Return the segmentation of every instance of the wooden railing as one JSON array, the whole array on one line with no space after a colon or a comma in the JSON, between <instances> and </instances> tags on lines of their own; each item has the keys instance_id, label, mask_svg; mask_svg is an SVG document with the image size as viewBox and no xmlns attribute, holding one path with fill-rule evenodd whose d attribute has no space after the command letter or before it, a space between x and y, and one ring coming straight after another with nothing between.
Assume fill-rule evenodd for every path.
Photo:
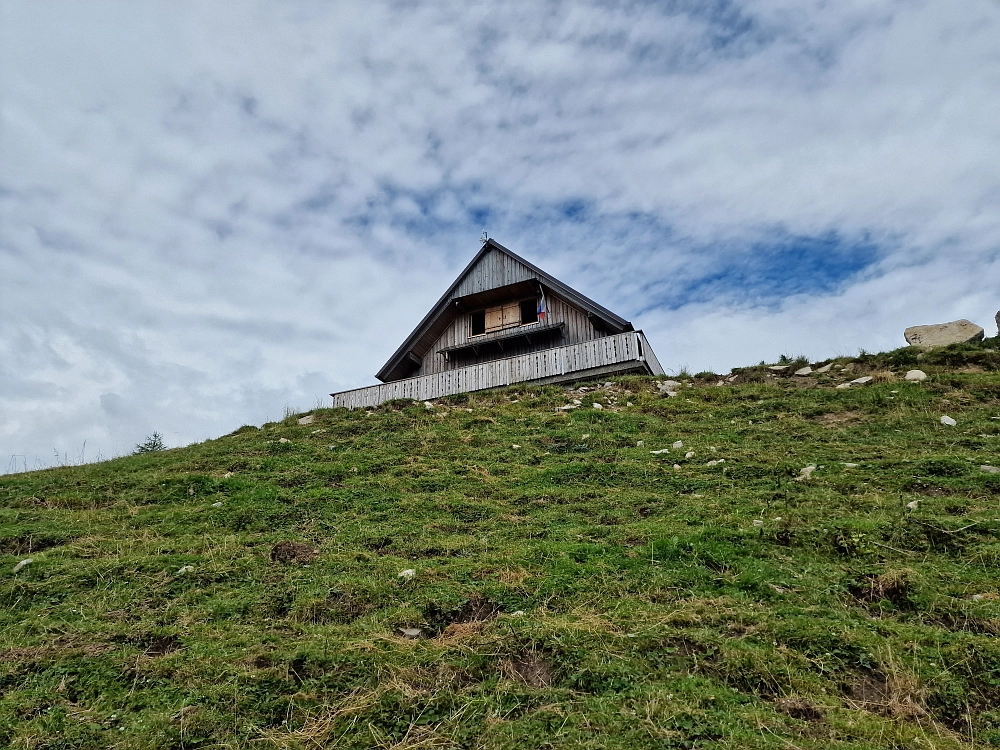
<instances>
[{"instance_id":1,"label":"wooden railing","mask_svg":"<svg viewBox=\"0 0 1000 750\"><path fill-rule=\"evenodd\" d=\"M609 336L577 344L558 347L450 370L332 394L334 407L360 408L375 406L394 399L428 400L444 396L533 381L554 382L634 371L655 375L664 373L642 331L633 331Z\"/></svg>"}]
</instances>

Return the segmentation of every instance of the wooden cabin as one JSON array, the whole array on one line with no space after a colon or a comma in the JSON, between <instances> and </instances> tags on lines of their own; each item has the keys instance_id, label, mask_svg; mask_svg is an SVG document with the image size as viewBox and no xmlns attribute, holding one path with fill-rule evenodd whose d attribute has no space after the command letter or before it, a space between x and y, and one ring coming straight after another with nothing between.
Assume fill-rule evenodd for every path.
<instances>
[{"instance_id":1,"label":"wooden cabin","mask_svg":"<svg viewBox=\"0 0 1000 750\"><path fill-rule=\"evenodd\" d=\"M332 394L334 407L369 407L397 398L424 400L523 382L560 383L631 373L659 375L664 372L641 331L635 331L631 323L616 315L489 238L461 274L375 376L384 384Z\"/></svg>"}]
</instances>

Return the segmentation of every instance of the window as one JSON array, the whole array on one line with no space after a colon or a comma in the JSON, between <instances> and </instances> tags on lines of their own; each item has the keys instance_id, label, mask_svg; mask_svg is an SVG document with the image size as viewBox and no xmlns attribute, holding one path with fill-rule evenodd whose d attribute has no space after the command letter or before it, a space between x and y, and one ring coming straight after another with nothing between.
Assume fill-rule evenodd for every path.
<instances>
[{"instance_id":1,"label":"window","mask_svg":"<svg viewBox=\"0 0 1000 750\"><path fill-rule=\"evenodd\" d=\"M537 323L537 299L530 299L476 311L471 314L471 335L476 336L522 325Z\"/></svg>"},{"instance_id":2,"label":"window","mask_svg":"<svg viewBox=\"0 0 1000 750\"><path fill-rule=\"evenodd\" d=\"M538 310L537 301L534 299L520 301L520 324L523 325L538 322Z\"/></svg>"},{"instance_id":3,"label":"window","mask_svg":"<svg viewBox=\"0 0 1000 750\"><path fill-rule=\"evenodd\" d=\"M472 336L485 334L486 330L486 315L485 311L478 311L471 314L471 332Z\"/></svg>"}]
</instances>

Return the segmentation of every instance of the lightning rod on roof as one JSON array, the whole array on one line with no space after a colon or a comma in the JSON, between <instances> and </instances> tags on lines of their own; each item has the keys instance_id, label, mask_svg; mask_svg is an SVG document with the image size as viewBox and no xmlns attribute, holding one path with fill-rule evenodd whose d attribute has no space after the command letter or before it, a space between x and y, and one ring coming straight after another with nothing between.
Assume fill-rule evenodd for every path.
<instances>
[{"instance_id":1,"label":"lightning rod on roof","mask_svg":"<svg viewBox=\"0 0 1000 750\"><path fill-rule=\"evenodd\" d=\"M481 241L484 245L488 240L488 234L486 229L484 229L481 237Z\"/></svg>"}]
</instances>

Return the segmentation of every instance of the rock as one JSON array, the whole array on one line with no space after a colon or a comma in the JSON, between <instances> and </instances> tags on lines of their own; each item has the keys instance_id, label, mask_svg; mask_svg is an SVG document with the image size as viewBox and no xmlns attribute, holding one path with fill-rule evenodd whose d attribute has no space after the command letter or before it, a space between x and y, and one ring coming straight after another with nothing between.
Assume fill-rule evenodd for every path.
<instances>
[{"instance_id":1,"label":"rock","mask_svg":"<svg viewBox=\"0 0 1000 750\"><path fill-rule=\"evenodd\" d=\"M18 572L28 565L35 561L31 558L26 559L22 560L15 565L11 573L16 573Z\"/></svg>"},{"instance_id":2,"label":"rock","mask_svg":"<svg viewBox=\"0 0 1000 750\"><path fill-rule=\"evenodd\" d=\"M398 573L397 577L406 581L411 580L415 577L416 573L415 569L406 569Z\"/></svg>"},{"instance_id":3,"label":"rock","mask_svg":"<svg viewBox=\"0 0 1000 750\"><path fill-rule=\"evenodd\" d=\"M194 572L195 568L191 565L186 565L177 570L177 574L180 575Z\"/></svg>"},{"instance_id":4,"label":"rock","mask_svg":"<svg viewBox=\"0 0 1000 750\"><path fill-rule=\"evenodd\" d=\"M905 329L904 338L910 346L929 347L937 347L983 340L985 332L983 328L967 320L964 319L942 324L915 326Z\"/></svg>"},{"instance_id":5,"label":"rock","mask_svg":"<svg viewBox=\"0 0 1000 750\"><path fill-rule=\"evenodd\" d=\"M676 470L680 470L682 467L678 464L674 463L673 468Z\"/></svg>"},{"instance_id":6,"label":"rock","mask_svg":"<svg viewBox=\"0 0 1000 750\"><path fill-rule=\"evenodd\" d=\"M683 443L681 440L677 440L672 444L672 448L677 449L683 448Z\"/></svg>"},{"instance_id":7,"label":"rock","mask_svg":"<svg viewBox=\"0 0 1000 750\"><path fill-rule=\"evenodd\" d=\"M982 471L993 474L1000 474L1000 468L989 465L981 465L980 468Z\"/></svg>"},{"instance_id":8,"label":"rock","mask_svg":"<svg viewBox=\"0 0 1000 750\"><path fill-rule=\"evenodd\" d=\"M517 444L512 444L512 449L514 449L516 450L521 448L521 446Z\"/></svg>"},{"instance_id":9,"label":"rock","mask_svg":"<svg viewBox=\"0 0 1000 750\"><path fill-rule=\"evenodd\" d=\"M865 385L869 383L873 380L873 376L864 376L853 380L849 382L854 385Z\"/></svg>"},{"instance_id":10,"label":"rock","mask_svg":"<svg viewBox=\"0 0 1000 750\"><path fill-rule=\"evenodd\" d=\"M644 445L644 441L642 440L638 440L636 444L636 447L643 447Z\"/></svg>"},{"instance_id":11,"label":"rock","mask_svg":"<svg viewBox=\"0 0 1000 750\"><path fill-rule=\"evenodd\" d=\"M807 376L813 373L813 369L809 366L807 366L795 371L794 374L796 376Z\"/></svg>"},{"instance_id":12,"label":"rock","mask_svg":"<svg viewBox=\"0 0 1000 750\"><path fill-rule=\"evenodd\" d=\"M855 369L855 362L850 362L842 367L837 368L845 372L849 372Z\"/></svg>"},{"instance_id":13,"label":"rock","mask_svg":"<svg viewBox=\"0 0 1000 750\"><path fill-rule=\"evenodd\" d=\"M919 504L920 500L915 500L906 504L906 507L911 510L915 510L918 509Z\"/></svg>"},{"instance_id":14,"label":"rock","mask_svg":"<svg viewBox=\"0 0 1000 750\"><path fill-rule=\"evenodd\" d=\"M600 403L596 402L592 404L592 408L596 410L604 410L604 406Z\"/></svg>"},{"instance_id":15,"label":"rock","mask_svg":"<svg viewBox=\"0 0 1000 750\"><path fill-rule=\"evenodd\" d=\"M211 507L215 508L219 508L223 507L224 503L220 501L211 504Z\"/></svg>"},{"instance_id":16,"label":"rock","mask_svg":"<svg viewBox=\"0 0 1000 750\"><path fill-rule=\"evenodd\" d=\"M561 407L556 407L556 412L564 412L576 409L580 407L576 404L568 404Z\"/></svg>"},{"instance_id":17,"label":"rock","mask_svg":"<svg viewBox=\"0 0 1000 750\"><path fill-rule=\"evenodd\" d=\"M694 457L695 453L694 451L689 451L685 454L685 458L688 459Z\"/></svg>"},{"instance_id":18,"label":"rock","mask_svg":"<svg viewBox=\"0 0 1000 750\"><path fill-rule=\"evenodd\" d=\"M521 610L518 610L511 613L511 616L516 617L520 617L525 616L525 611Z\"/></svg>"},{"instance_id":19,"label":"rock","mask_svg":"<svg viewBox=\"0 0 1000 750\"><path fill-rule=\"evenodd\" d=\"M705 464L708 467L712 467L714 466L725 462L725 459L719 459L715 460L711 460Z\"/></svg>"},{"instance_id":20,"label":"rock","mask_svg":"<svg viewBox=\"0 0 1000 750\"><path fill-rule=\"evenodd\" d=\"M282 444L290 443L291 441L288 439L283 437L281 438L280 438L278 442Z\"/></svg>"},{"instance_id":21,"label":"rock","mask_svg":"<svg viewBox=\"0 0 1000 750\"><path fill-rule=\"evenodd\" d=\"M671 398L675 397L679 394L675 391L671 391L667 390L669 391L664 391L665 395Z\"/></svg>"},{"instance_id":22,"label":"rock","mask_svg":"<svg viewBox=\"0 0 1000 750\"><path fill-rule=\"evenodd\" d=\"M927 379L927 374L923 371L918 369L907 371L904 377L905 381L921 382Z\"/></svg>"},{"instance_id":23,"label":"rock","mask_svg":"<svg viewBox=\"0 0 1000 750\"><path fill-rule=\"evenodd\" d=\"M817 465L810 465L801 469L798 477L796 477L796 481L802 481L806 480L810 478L812 473L817 469Z\"/></svg>"},{"instance_id":24,"label":"rock","mask_svg":"<svg viewBox=\"0 0 1000 750\"><path fill-rule=\"evenodd\" d=\"M761 528L764 524L763 520L759 519L754 519L752 522L753 527L757 528Z\"/></svg>"},{"instance_id":25,"label":"rock","mask_svg":"<svg viewBox=\"0 0 1000 750\"><path fill-rule=\"evenodd\" d=\"M669 448L665 448L663 449L649 452L653 455L659 455L664 454L669 452Z\"/></svg>"},{"instance_id":26,"label":"rock","mask_svg":"<svg viewBox=\"0 0 1000 750\"><path fill-rule=\"evenodd\" d=\"M312 424L315 420L314 415L308 415L298 419L297 422L300 425L308 425Z\"/></svg>"},{"instance_id":27,"label":"rock","mask_svg":"<svg viewBox=\"0 0 1000 750\"><path fill-rule=\"evenodd\" d=\"M572 399L572 403L575 405L579 406L582 405L582 401L579 399Z\"/></svg>"},{"instance_id":28,"label":"rock","mask_svg":"<svg viewBox=\"0 0 1000 750\"><path fill-rule=\"evenodd\" d=\"M855 468L859 466L859 464L855 463L845 463L843 464L845 468Z\"/></svg>"},{"instance_id":29,"label":"rock","mask_svg":"<svg viewBox=\"0 0 1000 750\"><path fill-rule=\"evenodd\" d=\"M835 388L841 390L850 388L851 384L850 382L846 382L848 383L843 383L836 386Z\"/></svg>"},{"instance_id":30,"label":"rock","mask_svg":"<svg viewBox=\"0 0 1000 750\"><path fill-rule=\"evenodd\" d=\"M816 369L815 372L817 374L824 374L830 372L833 366L833 362L822 367Z\"/></svg>"},{"instance_id":31,"label":"rock","mask_svg":"<svg viewBox=\"0 0 1000 750\"><path fill-rule=\"evenodd\" d=\"M948 426L957 426L957 421L949 416L945 415L940 418L940 424Z\"/></svg>"},{"instance_id":32,"label":"rock","mask_svg":"<svg viewBox=\"0 0 1000 750\"><path fill-rule=\"evenodd\" d=\"M768 369L774 372L783 372L790 367L787 365L777 365L768 367Z\"/></svg>"},{"instance_id":33,"label":"rock","mask_svg":"<svg viewBox=\"0 0 1000 750\"><path fill-rule=\"evenodd\" d=\"M398 628L399 632L406 638L411 639L417 639L422 635L423 631L421 628Z\"/></svg>"},{"instance_id":34,"label":"rock","mask_svg":"<svg viewBox=\"0 0 1000 750\"><path fill-rule=\"evenodd\" d=\"M425 401L424 403L423 401L426 410L432 410L435 408L433 403L429 402L430 401Z\"/></svg>"},{"instance_id":35,"label":"rock","mask_svg":"<svg viewBox=\"0 0 1000 750\"><path fill-rule=\"evenodd\" d=\"M659 381L656 383L657 387L660 391L674 391L681 386L680 382L673 380L666 380L664 381Z\"/></svg>"}]
</instances>

